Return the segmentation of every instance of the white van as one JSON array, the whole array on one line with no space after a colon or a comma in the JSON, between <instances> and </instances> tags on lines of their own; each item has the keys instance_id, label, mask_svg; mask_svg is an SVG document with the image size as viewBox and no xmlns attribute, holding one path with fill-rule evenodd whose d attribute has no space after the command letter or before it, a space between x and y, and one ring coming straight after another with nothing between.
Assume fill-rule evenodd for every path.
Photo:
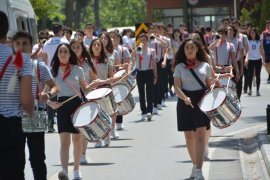
<instances>
[{"instance_id":1,"label":"white van","mask_svg":"<svg viewBox=\"0 0 270 180\"><path fill-rule=\"evenodd\" d=\"M9 30L8 34L9 38L11 36L18 31L24 31L28 32L32 35L34 42L36 42L38 38L37 26L35 18L35 13L33 8L29 0L0 0L0 11L1 11L5 12L8 17L9 21Z\"/></svg>"}]
</instances>

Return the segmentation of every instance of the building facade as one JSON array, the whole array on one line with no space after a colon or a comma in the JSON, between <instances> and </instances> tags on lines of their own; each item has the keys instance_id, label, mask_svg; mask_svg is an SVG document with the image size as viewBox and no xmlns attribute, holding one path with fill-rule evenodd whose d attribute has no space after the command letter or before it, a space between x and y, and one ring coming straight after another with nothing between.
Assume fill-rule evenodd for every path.
<instances>
[{"instance_id":1,"label":"building facade","mask_svg":"<svg viewBox=\"0 0 270 180\"><path fill-rule=\"evenodd\" d=\"M176 29L180 23L185 23L187 24L189 30L193 30L196 25L204 26L205 27L210 26L214 29L218 29L222 19L226 17L238 17L239 11L239 0L147 0L147 22L158 22L162 21L166 24L168 23L172 23ZM188 12L187 13L186 23L184 20L184 12Z\"/></svg>"}]
</instances>

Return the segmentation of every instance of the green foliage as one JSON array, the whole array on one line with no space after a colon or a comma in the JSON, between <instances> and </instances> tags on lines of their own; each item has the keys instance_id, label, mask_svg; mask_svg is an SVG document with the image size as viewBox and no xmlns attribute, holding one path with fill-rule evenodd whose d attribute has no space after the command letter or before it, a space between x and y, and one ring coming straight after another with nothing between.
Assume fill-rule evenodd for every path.
<instances>
[{"instance_id":1,"label":"green foliage","mask_svg":"<svg viewBox=\"0 0 270 180\"><path fill-rule=\"evenodd\" d=\"M241 11L240 21L243 23L247 22L248 20L250 23L251 19L249 11L245 8L242 8Z\"/></svg>"},{"instance_id":2,"label":"green foliage","mask_svg":"<svg viewBox=\"0 0 270 180\"><path fill-rule=\"evenodd\" d=\"M270 1L268 0L263 0L261 6L261 7L260 21L258 22L260 22L259 26L262 31L265 27L265 21L269 19L270 19L270 12L269 14L270 6Z\"/></svg>"}]
</instances>

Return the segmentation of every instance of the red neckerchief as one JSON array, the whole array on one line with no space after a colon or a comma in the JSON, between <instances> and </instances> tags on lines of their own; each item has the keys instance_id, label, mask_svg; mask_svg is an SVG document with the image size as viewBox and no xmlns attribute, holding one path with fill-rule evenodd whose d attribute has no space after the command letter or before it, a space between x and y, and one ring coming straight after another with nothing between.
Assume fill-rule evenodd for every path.
<instances>
[{"instance_id":1,"label":"red neckerchief","mask_svg":"<svg viewBox=\"0 0 270 180\"><path fill-rule=\"evenodd\" d=\"M96 64L100 64L100 56L94 56L94 61L95 59Z\"/></svg>"},{"instance_id":2,"label":"red neckerchief","mask_svg":"<svg viewBox=\"0 0 270 180\"><path fill-rule=\"evenodd\" d=\"M196 59L188 60L187 58L186 63L186 64L185 68L189 70L190 69L194 68L195 65L197 60Z\"/></svg>"},{"instance_id":3,"label":"red neckerchief","mask_svg":"<svg viewBox=\"0 0 270 180\"><path fill-rule=\"evenodd\" d=\"M64 80L69 76L71 72L70 65L69 63L65 64L64 63L60 63L61 68L62 67L65 67L63 79Z\"/></svg>"}]
</instances>

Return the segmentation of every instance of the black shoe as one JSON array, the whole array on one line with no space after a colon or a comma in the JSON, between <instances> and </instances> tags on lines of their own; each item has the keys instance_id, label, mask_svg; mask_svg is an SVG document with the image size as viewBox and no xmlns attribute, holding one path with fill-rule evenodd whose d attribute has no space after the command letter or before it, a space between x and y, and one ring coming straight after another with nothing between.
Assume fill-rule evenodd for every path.
<instances>
[{"instance_id":1,"label":"black shoe","mask_svg":"<svg viewBox=\"0 0 270 180\"><path fill-rule=\"evenodd\" d=\"M49 127L48 129L48 133L52 133L55 132L55 129L52 127L53 128Z\"/></svg>"}]
</instances>

